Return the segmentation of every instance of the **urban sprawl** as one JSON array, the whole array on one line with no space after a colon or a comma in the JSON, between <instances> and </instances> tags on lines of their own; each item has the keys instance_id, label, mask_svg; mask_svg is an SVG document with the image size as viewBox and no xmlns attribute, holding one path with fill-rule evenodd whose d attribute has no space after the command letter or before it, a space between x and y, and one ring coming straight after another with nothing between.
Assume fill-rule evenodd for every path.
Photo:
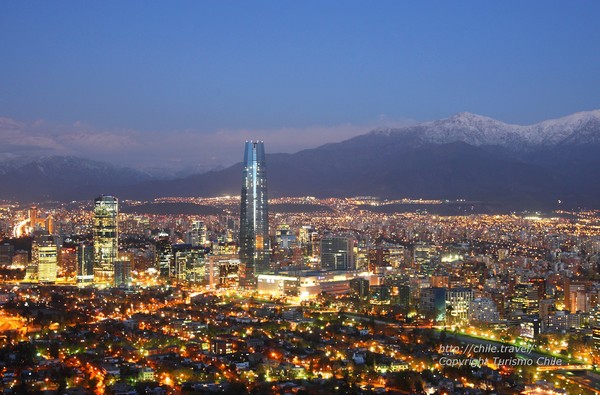
<instances>
[{"instance_id":1,"label":"urban sprawl","mask_svg":"<svg viewBox=\"0 0 600 395\"><path fill-rule=\"evenodd\" d=\"M0 384L4 393L90 394L375 394L599 394L600 376L595 370L600 359L600 211L560 211L545 213L435 215L419 208L445 202L403 199L395 202L374 197L334 198L295 197L267 199L267 176L262 142L248 142L245 151L241 196L164 198L143 202L102 195L88 201L23 203L0 201ZM176 211L182 205L206 211L198 214L141 213L140 207L168 207ZM416 208L399 212L385 209L397 203Z\"/></svg>"}]
</instances>

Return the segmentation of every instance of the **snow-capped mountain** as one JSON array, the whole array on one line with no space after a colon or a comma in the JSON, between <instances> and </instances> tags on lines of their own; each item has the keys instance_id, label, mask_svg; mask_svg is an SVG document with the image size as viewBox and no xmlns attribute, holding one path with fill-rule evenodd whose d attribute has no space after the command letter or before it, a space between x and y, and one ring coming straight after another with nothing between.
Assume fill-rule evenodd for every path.
<instances>
[{"instance_id":1,"label":"snow-capped mountain","mask_svg":"<svg viewBox=\"0 0 600 395\"><path fill-rule=\"evenodd\" d=\"M590 111L529 125L511 125L486 117L462 112L449 118L397 129L378 130L337 143L333 143L291 154L267 154L269 196L316 196L321 197L370 195L385 198L403 198L465 199L492 203L511 208L544 209L559 207L600 207L600 111ZM22 162L13 159L0 168L0 199L12 198L33 200L90 198L101 193L111 193L123 198L147 199L162 196L217 196L237 194L240 190L241 164L222 169L171 180L156 180L136 171L70 157L50 157Z\"/></svg>"},{"instance_id":2,"label":"snow-capped mountain","mask_svg":"<svg viewBox=\"0 0 600 395\"><path fill-rule=\"evenodd\" d=\"M410 138L414 141L425 143L443 144L455 142L462 142L476 146L498 146L518 150L523 150L562 145L581 145L600 142L600 109L595 111L581 112L557 119L549 120L527 126L509 124L487 117L466 112L460 113L445 119L420 124L399 129L375 130L372 134L382 134L390 136Z\"/></svg>"},{"instance_id":3,"label":"snow-capped mountain","mask_svg":"<svg viewBox=\"0 0 600 395\"><path fill-rule=\"evenodd\" d=\"M493 202L508 208L546 209L557 207L600 207L600 127L600 111L591 111L530 125L511 125L490 118L469 113L460 113L446 119L423 123L398 129L381 129L337 143L333 143L291 154L267 154L267 167L270 196L345 196L368 195L390 198L405 197L447 199L468 199L485 202ZM168 190L171 196L214 196L239 193L241 164L226 169L169 181L151 181L124 193L133 197L144 198L160 196Z\"/></svg>"}]
</instances>

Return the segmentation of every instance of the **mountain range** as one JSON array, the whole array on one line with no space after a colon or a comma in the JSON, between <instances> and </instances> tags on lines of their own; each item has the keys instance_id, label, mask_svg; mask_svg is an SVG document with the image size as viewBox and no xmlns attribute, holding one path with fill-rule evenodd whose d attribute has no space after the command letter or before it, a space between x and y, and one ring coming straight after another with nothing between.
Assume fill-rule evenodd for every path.
<instances>
[{"instance_id":1,"label":"mountain range","mask_svg":"<svg viewBox=\"0 0 600 395\"><path fill-rule=\"evenodd\" d=\"M445 119L394 129L380 129L337 143L333 143L291 154L267 154L267 176L270 196L298 196L337 197L365 195L393 198L411 197L416 198L463 199L493 203L506 207L536 209L587 207L600 209L600 109L526 126L508 124L486 117L469 113L460 113ZM241 163L223 169L177 179L157 180L141 172L75 158L44 158L18 166L0 168L0 198L27 200L58 199L90 199L97 193L112 193L122 198L149 199L162 196L213 196L239 194L241 182ZM240 141L240 157L244 145Z\"/></svg>"}]
</instances>

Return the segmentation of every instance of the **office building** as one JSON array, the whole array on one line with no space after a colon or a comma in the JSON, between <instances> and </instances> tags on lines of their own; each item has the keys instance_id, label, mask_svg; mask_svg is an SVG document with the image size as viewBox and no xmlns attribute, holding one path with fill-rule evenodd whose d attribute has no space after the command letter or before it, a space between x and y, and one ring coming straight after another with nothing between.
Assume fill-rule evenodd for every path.
<instances>
[{"instance_id":1,"label":"office building","mask_svg":"<svg viewBox=\"0 0 600 395\"><path fill-rule=\"evenodd\" d=\"M240 260L234 255L210 255L208 261L208 281L210 289L229 288L234 288L239 286L239 282Z\"/></svg>"},{"instance_id":2,"label":"office building","mask_svg":"<svg viewBox=\"0 0 600 395\"><path fill-rule=\"evenodd\" d=\"M204 282L206 276L205 251L202 246L193 246L190 244L174 244L172 247L173 258L170 273L170 277L176 278L180 280L185 280L195 282Z\"/></svg>"},{"instance_id":3,"label":"office building","mask_svg":"<svg viewBox=\"0 0 600 395\"><path fill-rule=\"evenodd\" d=\"M373 272L377 272L378 268L386 267L390 267L390 251L386 248L379 247L377 248L369 249L368 254L368 265L369 271Z\"/></svg>"},{"instance_id":4,"label":"office building","mask_svg":"<svg viewBox=\"0 0 600 395\"><path fill-rule=\"evenodd\" d=\"M590 290L592 282L588 280L580 279L574 279L566 278L564 288L564 298L565 308L572 313L581 312L587 313L591 310L590 299Z\"/></svg>"},{"instance_id":5,"label":"office building","mask_svg":"<svg viewBox=\"0 0 600 395\"><path fill-rule=\"evenodd\" d=\"M35 236L32 248L32 259L37 268L37 278L40 283L54 283L57 277L58 249L53 237L47 234L40 234Z\"/></svg>"},{"instance_id":6,"label":"office building","mask_svg":"<svg viewBox=\"0 0 600 395\"><path fill-rule=\"evenodd\" d=\"M241 197L240 228L239 237L240 281L241 287L255 287L258 275L267 273L269 269L269 248L268 206L264 143L259 141L255 142L246 142L243 165Z\"/></svg>"},{"instance_id":7,"label":"office building","mask_svg":"<svg viewBox=\"0 0 600 395\"><path fill-rule=\"evenodd\" d=\"M367 300L369 297L369 292L370 284L369 279L359 277L354 279L350 280L350 287L354 296L355 296L362 300Z\"/></svg>"},{"instance_id":8,"label":"office building","mask_svg":"<svg viewBox=\"0 0 600 395\"><path fill-rule=\"evenodd\" d=\"M131 273L132 269L131 261L119 259L120 260L115 261L114 268L114 278L113 285L116 287L127 287L131 285L132 279Z\"/></svg>"},{"instance_id":9,"label":"office building","mask_svg":"<svg viewBox=\"0 0 600 395\"><path fill-rule=\"evenodd\" d=\"M207 243L207 236L205 223L202 221L193 221L191 229L188 233L188 238L187 243L194 247L199 246L204 247Z\"/></svg>"},{"instance_id":10,"label":"office building","mask_svg":"<svg viewBox=\"0 0 600 395\"><path fill-rule=\"evenodd\" d=\"M118 199L112 196L106 196L102 195L94 200L94 224L93 228L94 248L94 282L111 282L114 271L114 263L117 259L118 253Z\"/></svg>"},{"instance_id":11,"label":"office building","mask_svg":"<svg viewBox=\"0 0 600 395\"><path fill-rule=\"evenodd\" d=\"M391 302L391 294L390 287L386 285L374 285L370 286L369 293L370 300L369 300L371 304L377 305L390 304Z\"/></svg>"},{"instance_id":12,"label":"office building","mask_svg":"<svg viewBox=\"0 0 600 395\"><path fill-rule=\"evenodd\" d=\"M539 288L537 284L527 282L529 283L520 283L515 285L513 293L510 300L510 304L511 314L514 316L525 314L526 315L539 315Z\"/></svg>"},{"instance_id":13,"label":"office building","mask_svg":"<svg viewBox=\"0 0 600 395\"><path fill-rule=\"evenodd\" d=\"M423 288L420 293L419 310L422 316L433 321L438 322L444 321L446 317L446 288L438 287Z\"/></svg>"},{"instance_id":14,"label":"office building","mask_svg":"<svg viewBox=\"0 0 600 395\"><path fill-rule=\"evenodd\" d=\"M158 272L160 277L175 277L176 273L174 266L174 260L173 251L169 236L166 232L160 232L156 244L156 264Z\"/></svg>"},{"instance_id":15,"label":"office building","mask_svg":"<svg viewBox=\"0 0 600 395\"><path fill-rule=\"evenodd\" d=\"M337 236L326 236L321 239L320 245L321 265L322 270L353 270L357 267L355 265L354 244L354 239L349 237Z\"/></svg>"},{"instance_id":16,"label":"office building","mask_svg":"<svg viewBox=\"0 0 600 395\"><path fill-rule=\"evenodd\" d=\"M474 298L474 293L472 289L462 288L454 288L446 290L446 324L452 324L465 325L468 321L468 315L471 302Z\"/></svg>"},{"instance_id":17,"label":"office building","mask_svg":"<svg viewBox=\"0 0 600 395\"><path fill-rule=\"evenodd\" d=\"M10 265L12 264L12 260L14 253L14 246L10 244L6 243L2 244L0 244L0 265Z\"/></svg>"},{"instance_id":18,"label":"office building","mask_svg":"<svg viewBox=\"0 0 600 395\"><path fill-rule=\"evenodd\" d=\"M94 278L94 249L92 245L87 243L83 243L78 246L77 251L77 271L76 280L79 285L83 285L92 283Z\"/></svg>"}]
</instances>

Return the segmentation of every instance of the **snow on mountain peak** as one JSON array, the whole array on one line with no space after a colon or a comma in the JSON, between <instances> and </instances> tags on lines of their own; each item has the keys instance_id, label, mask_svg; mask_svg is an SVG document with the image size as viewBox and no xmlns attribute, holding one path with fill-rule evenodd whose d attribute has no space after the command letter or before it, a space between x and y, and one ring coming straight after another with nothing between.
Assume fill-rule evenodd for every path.
<instances>
[{"instance_id":1,"label":"snow on mountain peak","mask_svg":"<svg viewBox=\"0 0 600 395\"><path fill-rule=\"evenodd\" d=\"M379 129L376 133L386 135L400 134L413 136L421 141L438 144L454 142L464 142L475 146L492 145L521 149L537 146L549 146L563 144L570 144L577 145L592 142L600 142L600 110L581 112L560 118L541 122L531 125L519 125L509 124L484 116L467 112L461 112L444 119L422 123L414 126L410 126L399 129Z\"/></svg>"}]
</instances>

